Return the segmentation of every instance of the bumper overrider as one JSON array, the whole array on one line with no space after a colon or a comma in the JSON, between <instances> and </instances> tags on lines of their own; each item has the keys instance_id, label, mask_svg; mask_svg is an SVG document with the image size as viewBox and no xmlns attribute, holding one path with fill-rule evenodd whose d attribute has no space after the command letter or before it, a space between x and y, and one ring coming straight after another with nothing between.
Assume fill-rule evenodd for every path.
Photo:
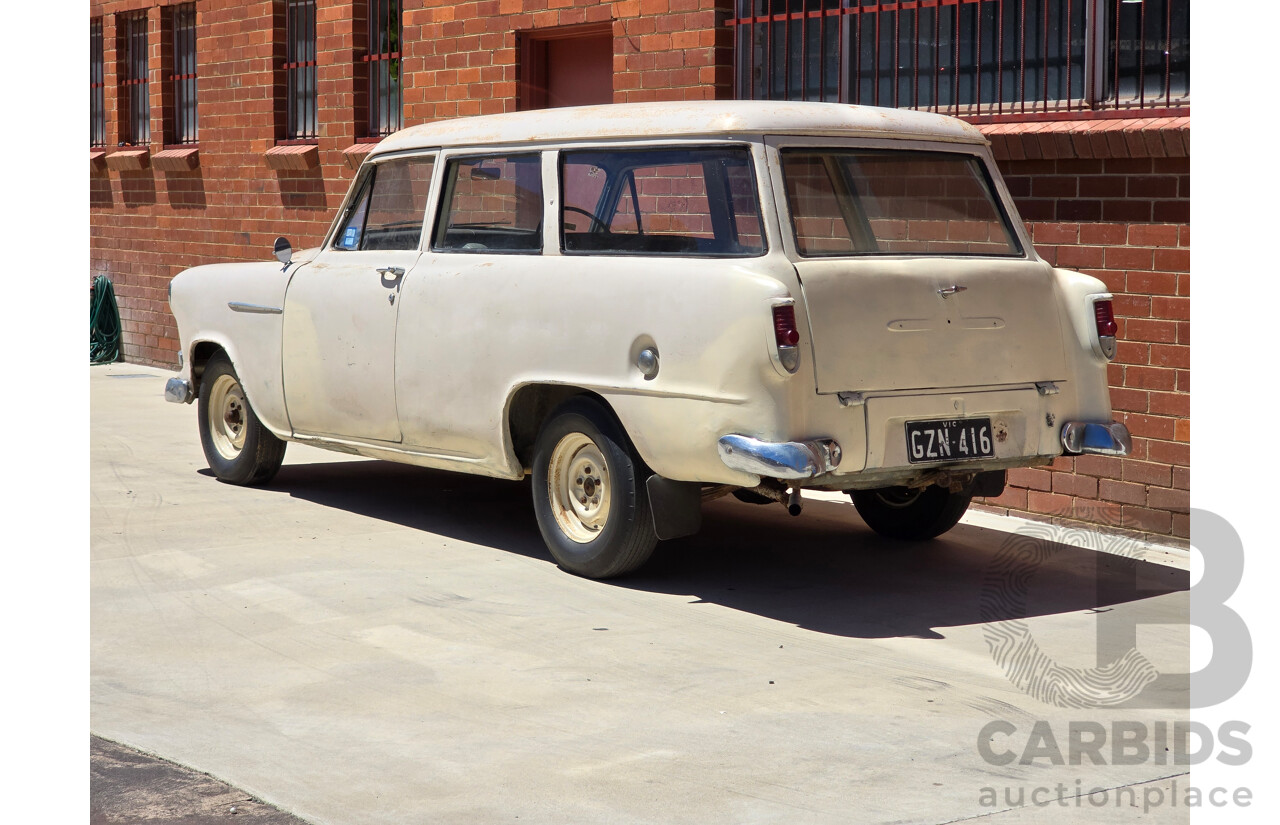
<instances>
[{"instance_id":1,"label":"bumper overrider","mask_svg":"<svg viewBox=\"0 0 1280 825\"><path fill-rule=\"evenodd\" d=\"M767 442L744 435L730 434L718 439L718 452L724 464L730 468L764 477L780 479L800 479L811 478L834 471L840 462L841 448L834 439L817 439L795 442ZM1066 422L1061 429L1060 440L1065 453L1074 455L1087 454L1122 456L1130 454L1132 447L1130 434L1123 423Z\"/></svg>"},{"instance_id":2,"label":"bumper overrider","mask_svg":"<svg viewBox=\"0 0 1280 825\"><path fill-rule=\"evenodd\" d=\"M1093 454L1117 456L1129 455L1132 449L1132 441L1126 426L1119 422L1100 423L1078 422L1066 422L1062 428L1060 438L1064 451L1068 454Z\"/></svg>"},{"instance_id":3,"label":"bumper overrider","mask_svg":"<svg viewBox=\"0 0 1280 825\"><path fill-rule=\"evenodd\" d=\"M194 392L191 382L181 378L173 377L166 382L165 389L165 400L174 403L190 403L194 397Z\"/></svg>"},{"instance_id":4,"label":"bumper overrider","mask_svg":"<svg viewBox=\"0 0 1280 825\"><path fill-rule=\"evenodd\" d=\"M840 463L841 449L837 442L831 439L817 439L798 442L765 442L745 435L730 434L721 437L718 442L719 455L727 467L764 477L780 479L795 479L810 478L833 471Z\"/></svg>"}]
</instances>

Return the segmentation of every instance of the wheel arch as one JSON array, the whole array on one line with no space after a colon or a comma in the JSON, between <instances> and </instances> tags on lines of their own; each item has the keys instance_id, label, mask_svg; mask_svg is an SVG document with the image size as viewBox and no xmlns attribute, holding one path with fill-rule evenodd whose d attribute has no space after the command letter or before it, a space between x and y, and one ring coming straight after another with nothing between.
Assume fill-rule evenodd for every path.
<instances>
[{"instance_id":1,"label":"wheel arch","mask_svg":"<svg viewBox=\"0 0 1280 825\"><path fill-rule=\"evenodd\" d=\"M194 339L190 344L188 352L191 384L193 388L193 401L198 400L204 372L209 362L221 352L232 364L239 378L247 399L264 426L278 438L289 439L292 434L284 408L282 388L278 377L273 381L270 373L266 374L241 358L241 352L230 342L219 335Z\"/></svg>"},{"instance_id":2,"label":"wheel arch","mask_svg":"<svg viewBox=\"0 0 1280 825\"><path fill-rule=\"evenodd\" d=\"M617 421L622 432L631 447L631 438L616 411L602 395L589 389L574 385L532 382L520 385L511 392L508 398L505 415L505 428L511 452L519 466L527 472L531 470L535 444L539 433L552 411L568 399L578 397L588 398L597 403Z\"/></svg>"},{"instance_id":3,"label":"wheel arch","mask_svg":"<svg viewBox=\"0 0 1280 825\"><path fill-rule=\"evenodd\" d=\"M206 366L213 357L220 352L226 353L226 349L221 342L210 340L201 340L192 343L189 355L191 381L193 388L193 398L199 397L202 378ZM227 357L234 363L234 359L228 353Z\"/></svg>"}]
</instances>

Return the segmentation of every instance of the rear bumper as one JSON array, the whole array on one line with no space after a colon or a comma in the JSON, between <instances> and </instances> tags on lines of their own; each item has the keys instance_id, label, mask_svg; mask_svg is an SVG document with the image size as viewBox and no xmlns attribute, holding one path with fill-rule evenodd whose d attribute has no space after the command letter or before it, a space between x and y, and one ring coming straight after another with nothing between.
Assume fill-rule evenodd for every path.
<instances>
[{"instance_id":1,"label":"rear bumper","mask_svg":"<svg viewBox=\"0 0 1280 825\"><path fill-rule=\"evenodd\" d=\"M718 439L718 452L724 464L732 469L768 478L785 479L805 479L831 472L840 464L841 448L833 439L816 439L799 442L765 442L748 436L729 434Z\"/></svg>"},{"instance_id":2,"label":"rear bumper","mask_svg":"<svg viewBox=\"0 0 1280 825\"><path fill-rule=\"evenodd\" d=\"M1119 422L1100 423L1078 422L1067 422L1062 426L1060 438L1064 451L1069 454L1095 454L1117 456L1124 456L1130 454L1132 447L1131 438L1126 426Z\"/></svg>"}]
</instances>

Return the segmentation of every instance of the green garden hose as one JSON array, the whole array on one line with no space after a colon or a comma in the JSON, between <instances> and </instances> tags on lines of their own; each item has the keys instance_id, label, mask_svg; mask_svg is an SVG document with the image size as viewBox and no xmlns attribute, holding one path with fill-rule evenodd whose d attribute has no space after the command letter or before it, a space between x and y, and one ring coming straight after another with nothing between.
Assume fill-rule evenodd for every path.
<instances>
[{"instance_id":1,"label":"green garden hose","mask_svg":"<svg viewBox=\"0 0 1280 825\"><path fill-rule=\"evenodd\" d=\"M116 300L111 280L105 276L99 276L93 281L91 297L90 364L102 364L120 361L121 324Z\"/></svg>"}]
</instances>

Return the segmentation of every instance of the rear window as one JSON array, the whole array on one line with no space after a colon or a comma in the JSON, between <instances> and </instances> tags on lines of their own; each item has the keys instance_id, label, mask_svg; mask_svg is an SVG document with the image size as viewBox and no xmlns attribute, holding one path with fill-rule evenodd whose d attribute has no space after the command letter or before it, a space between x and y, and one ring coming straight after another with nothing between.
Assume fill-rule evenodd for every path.
<instances>
[{"instance_id":1,"label":"rear window","mask_svg":"<svg viewBox=\"0 0 1280 825\"><path fill-rule=\"evenodd\" d=\"M992 184L982 164L972 156L943 153L864 150L792 149L782 152L782 166L797 251L807 257L862 255L944 255L1021 256L1024 252L994 194Z\"/></svg>"},{"instance_id":2,"label":"rear window","mask_svg":"<svg viewBox=\"0 0 1280 825\"><path fill-rule=\"evenodd\" d=\"M561 210L562 250L567 254L596 254L706 256L749 256L765 252L753 166L748 148L706 148L647 150L572 151L561 154Z\"/></svg>"}]
</instances>

